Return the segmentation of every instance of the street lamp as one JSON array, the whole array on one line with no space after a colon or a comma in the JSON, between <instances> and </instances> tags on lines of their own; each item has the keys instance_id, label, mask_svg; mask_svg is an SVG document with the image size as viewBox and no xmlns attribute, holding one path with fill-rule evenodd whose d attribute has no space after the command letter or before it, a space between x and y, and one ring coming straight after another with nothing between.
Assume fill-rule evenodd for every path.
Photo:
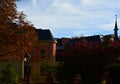
<instances>
[{"instance_id":1,"label":"street lamp","mask_svg":"<svg viewBox=\"0 0 120 84\"><path fill-rule=\"evenodd\" d=\"M29 67L30 55L28 54L27 53L24 57L24 76L25 84L29 84L29 80L30 72L30 65Z\"/></svg>"}]
</instances>

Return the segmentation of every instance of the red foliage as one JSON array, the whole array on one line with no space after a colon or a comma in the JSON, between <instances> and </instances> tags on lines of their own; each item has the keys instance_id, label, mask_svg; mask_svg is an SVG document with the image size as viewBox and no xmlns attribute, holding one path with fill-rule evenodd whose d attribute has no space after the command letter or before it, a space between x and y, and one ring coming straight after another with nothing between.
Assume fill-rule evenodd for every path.
<instances>
[{"instance_id":1,"label":"red foliage","mask_svg":"<svg viewBox=\"0 0 120 84\"><path fill-rule=\"evenodd\" d=\"M65 75L64 76L69 74L68 78L69 76L70 78L73 74L80 73L86 77L91 77L92 79L92 77L97 79L98 77L99 79L104 70L105 66L110 64L116 61L117 56L120 56L120 44L116 42L111 42L105 43L107 42L101 43L91 43L83 42L81 43L76 41L74 44L72 44L68 45L65 51L64 57L63 59L64 63L63 70L62 68L63 72L61 72ZM64 71L65 73L63 73ZM71 72L71 76L70 74Z\"/></svg>"}]
</instances>

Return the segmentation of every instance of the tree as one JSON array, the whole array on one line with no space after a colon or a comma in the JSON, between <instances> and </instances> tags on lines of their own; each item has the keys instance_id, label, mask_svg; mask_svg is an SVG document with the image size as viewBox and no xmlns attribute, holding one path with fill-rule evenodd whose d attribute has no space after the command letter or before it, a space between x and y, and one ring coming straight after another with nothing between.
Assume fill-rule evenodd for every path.
<instances>
[{"instance_id":1,"label":"tree","mask_svg":"<svg viewBox=\"0 0 120 84\"><path fill-rule=\"evenodd\" d=\"M64 63L62 67L59 70L62 72L58 74L63 82L65 80L66 83L64 84L71 84L73 79L73 76L76 74L80 74L82 76L83 82L84 80L86 84L93 83L91 84L95 84L99 82L102 74L104 72L105 66L106 66L114 62L116 58L116 57L120 55L120 44L116 43L117 42L101 43L89 43L85 42L81 43L76 42L73 46L73 43L72 45L68 45L68 46L65 51L65 54L63 59Z\"/></svg>"},{"instance_id":2,"label":"tree","mask_svg":"<svg viewBox=\"0 0 120 84\"><path fill-rule=\"evenodd\" d=\"M15 1L20 1L18 0L0 0L0 24L3 25L8 25L13 22L16 18L17 13Z\"/></svg>"},{"instance_id":3,"label":"tree","mask_svg":"<svg viewBox=\"0 0 120 84\"><path fill-rule=\"evenodd\" d=\"M60 64L58 63L52 63L48 61L44 61L41 63L40 70L41 75L46 75L50 73L50 74L55 75L57 74L57 68L58 68Z\"/></svg>"},{"instance_id":4,"label":"tree","mask_svg":"<svg viewBox=\"0 0 120 84\"><path fill-rule=\"evenodd\" d=\"M19 12L16 10L16 6L15 1L20 1L18 0L0 0L0 12L1 10L0 15L0 60L6 60L13 61L22 60L25 54L28 53L30 54L32 51L35 44L37 40L37 35L35 29L31 23L30 25L30 22L26 20L26 16L23 12Z\"/></svg>"},{"instance_id":5,"label":"tree","mask_svg":"<svg viewBox=\"0 0 120 84\"><path fill-rule=\"evenodd\" d=\"M19 80L19 76L17 72L16 72L14 67L12 65L8 65L2 72L2 74L0 76L0 83L3 84L18 84Z\"/></svg>"},{"instance_id":6,"label":"tree","mask_svg":"<svg viewBox=\"0 0 120 84\"><path fill-rule=\"evenodd\" d=\"M60 65L59 63L52 63L49 61L44 61L41 63L40 70L41 75L45 76L46 82L46 84L53 84L53 80L55 76L58 77L56 76L57 74L57 70Z\"/></svg>"}]
</instances>

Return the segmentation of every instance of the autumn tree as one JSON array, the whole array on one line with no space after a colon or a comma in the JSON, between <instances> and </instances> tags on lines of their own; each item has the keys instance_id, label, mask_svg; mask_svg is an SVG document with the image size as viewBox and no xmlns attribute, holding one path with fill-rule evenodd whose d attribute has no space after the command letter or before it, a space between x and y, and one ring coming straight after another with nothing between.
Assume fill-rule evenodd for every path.
<instances>
[{"instance_id":1,"label":"autumn tree","mask_svg":"<svg viewBox=\"0 0 120 84\"><path fill-rule=\"evenodd\" d=\"M6 26L11 23L16 19L17 13L15 1L19 1L17 0L0 0L0 24L2 25L6 25Z\"/></svg>"},{"instance_id":2,"label":"autumn tree","mask_svg":"<svg viewBox=\"0 0 120 84\"><path fill-rule=\"evenodd\" d=\"M36 43L37 37L37 35L35 29L31 23L30 25L30 22L26 20L26 15L22 12L18 12L16 9L16 4L15 2L20 0L0 0L0 59L3 60L7 60L11 61L22 60L25 54L28 53L30 54L31 53L35 43Z\"/></svg>"},{"instance_id":3,"label":"autumn tree","mask_svg":"<svg viewBox=\"0 0 120 84\"><path fill-rule=\"evenodd\" d=\"M85 42L81 43L77 41L76 40L75 44L71 44L66 48L65 53L63 60L64 63L63 66L60 67L59 72L60 70L59 75L60 78L63 82L64 80L66 81L62 84L69 84L67 83L71 84L72 82L73 76L76 74L80 74L82 76L82 80L85 81L85 84L91 84L89 83L96 84L100 81L100 77L101 77L103 72L104 72L106 66L112 63L114 63L116 57L120 55L120 44L116 43L117 42L101 43L89 43Z\"/></svg>"}]
</instances>

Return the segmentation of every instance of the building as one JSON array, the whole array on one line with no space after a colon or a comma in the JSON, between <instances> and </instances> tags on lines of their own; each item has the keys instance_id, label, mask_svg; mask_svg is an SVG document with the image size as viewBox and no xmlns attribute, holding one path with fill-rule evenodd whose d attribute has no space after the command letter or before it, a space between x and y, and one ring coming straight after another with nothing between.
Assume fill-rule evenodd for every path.
<instances>
[{"instance_id":1,"label":"building","mask_svg":"<svg viewBox=\"0 0 120 84\"><path fill-rule=\"evenodd\" d=\"M56 50L57 48L56 55L56 61L62 61L63 55L64 57L64 52L66 48L66 45L70 45L68 44L73 45L77 43L78 43L82 44L83 42L92 43L100 43L113 41L120 42L119 38L118 37L118 31L117 18L117 14L115 18L115 19L114 34L103 35L99 35L87 36L78 37L70 38L57 38L57 43Z\"/></svg>"},{"instance_id":2,"label":"building","mask_svg":"<svg viewBox=\"0 0 120 84\"><path fill-rule=\"evenodd\" d=\"M64 55L64 51L67 44L69 44L70 40L70 38L56 38L57 43L56 46L56 62L62 62L62 59Z\"/></svg>"},{"instance_id":3,"label":"building","mask_svg":"<svg viewBox=\"0 0 120 84\"><path fill-rule=\"evenodd\" d=\"M46 61L51 61L49 62L54 63L55 61L56 47L56 42L52 35L51 31L48 29L43 29L45 30L41 29L36 29L38 36L38 41L35 46L34 50L33 50L30 62L30 68L31 72L30 77L30 82L38 83L43 82L45 82L44 78L45 79L43 76L41 76L40 70L41 62Z\"/></svg>"},{"instance_id":4,"label":"building","mask_svg":"<svg viewBox=\"0 0 120 84\"><path fill-rule=\"evenodd\" d=\"M36 31L38 35L38 42L36 44L34 49L32 53L30 64L30 68L31 72L30 79L31 81L30 82L38 83L43 82L45 82L43 75L42 77L40 71L41 62L45 61L49 61L53 63L58 62L62 62L63 59L62 59L64 55L64 51L65 51L67 45L72 44L73 46L76 42L83 43L81 42L86 41L88 43L101 43L107 40L108 41L115 41L119 42L118 33L117 19L117 15L115 21L114 34L104 35L96 35L83 37L77 38L58 38L54 39L54 36L53 38L52 34L49 29L44 29L46 30L40 29L36 29ZM57 44L56 42L57 40Z\"/></svg>"}]
</instances>

